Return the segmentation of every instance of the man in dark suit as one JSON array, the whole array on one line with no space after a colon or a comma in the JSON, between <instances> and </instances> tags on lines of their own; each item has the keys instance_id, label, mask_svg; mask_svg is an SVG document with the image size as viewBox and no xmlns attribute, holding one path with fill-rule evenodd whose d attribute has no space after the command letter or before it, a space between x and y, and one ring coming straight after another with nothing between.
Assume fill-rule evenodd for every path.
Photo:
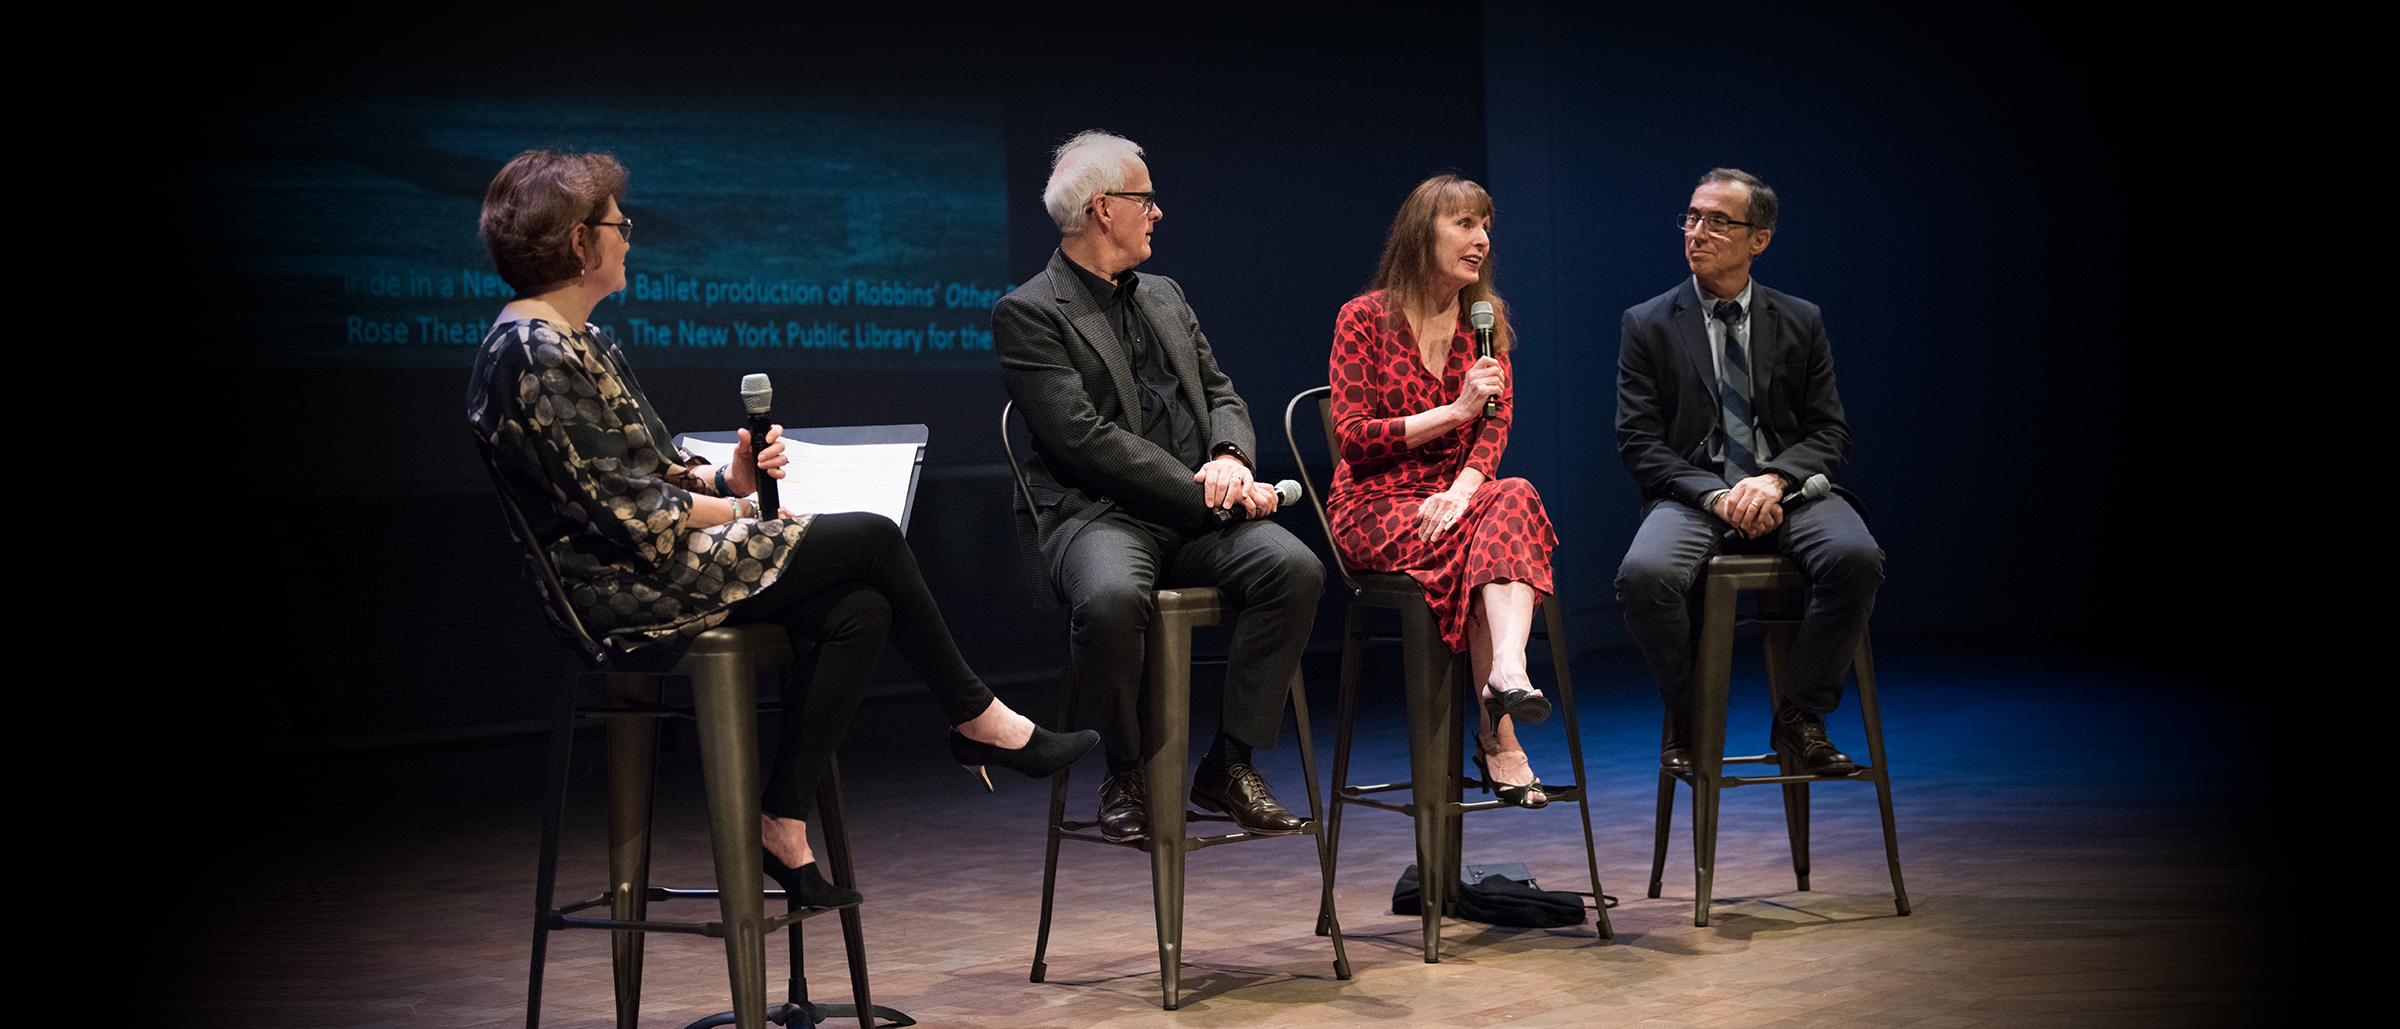
<instances>
[{"instance_id":1,"label":"man in dark suit","mask_svg":"<svg viewBox=\"0 0 2400 1029\"><path fill-rule=\"evenodd\" d=\"M1808 601L1792 651L1791 684L1771 729L1771 746L1811 774L1846 774L1856 767L1827 737L1822 717L1838 705L1855 645L1867 624L1882 577L1882 553L1851 500L1840 492L1785 508L1781 498L1815 474L1831 476L1846 463L1850 442L1819 307L1755 283L1749 269L1773 236L1778 202L1772 190L1756 177L1734 169L1716 169L1703 176L1681 221L1691 280L1624 313L1616 427L1620 455L1645 496L1646 514L1617 577L1618 593L1631 634L1655 676L1669 713L1660 762L1672 771L1691 768L1689 690L1697 638L1688 597L1708 559L1721 551L1783 553L1794 559L1811 579Z\"/></svg>"},{"instance_id":2,"label":"man in dark suit","mask_svg":"<svg viewBox=\"0 0 2400 1029\"><path fill-rule=\"evenodd\" d=\"M1192 784L1193 804L1228 814L1249 833L1289 834L1306 823L1280 805L1250 760L1251 749L1276 743L1286 690L1304 649L1325 577L1319 560L1286 530L1262 518L1278 506L1274 490L1252 478L1255 435L1246 407L1220 369L1177 283L1131 270L1151 255L1150 232L1162 216L1139 146L1111 134L1086 131L1058 148L1044 202L1063 237L1045 271L999 300L992 317L1004 382L1034 437L1034 453L1024 468L1038 511L1021 512L1044 587L1071 607L1071 675L1103 736L1110 772L1100 788L1100 829L1111 840L1141 839L1149 832L1141 761L1160 741L1141 739L1139 709L1145 636L1159 587L1214 586L1238 607L1218 732Z\"/></svg>"}]
</instances>

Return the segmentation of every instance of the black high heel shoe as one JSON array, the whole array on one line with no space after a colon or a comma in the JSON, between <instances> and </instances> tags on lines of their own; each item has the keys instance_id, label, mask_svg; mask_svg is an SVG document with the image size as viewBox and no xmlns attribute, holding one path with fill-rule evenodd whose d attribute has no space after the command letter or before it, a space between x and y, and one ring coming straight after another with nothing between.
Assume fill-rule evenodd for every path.
<instances>
[{"instance_id":1,"label":"black high heel shoe","mask_svg":"<svg viewBox=\"0 0 2400 1029\"><path fill-rule=\"evenodd\" d=\"M1036 725L1030 740L1022 748L1006 749L966 738L954 729L949 741L952 756L960 765L981 778L989 792L995 789L984 766L994 765L1013 770L1032 778L1045 778L1074 763L1100 742L1097 731L1087 729L1071 733L1054 733Z\"/></svg>"},{"instance_id":2,"label":"black high heel shoe","mask_svg":"<svg viewBox=\"0 0 2400 1029\"><path fill-rule=\"evenodd\" d=\"M787 866L769 850L762 846L763 870L783 888L789 898L797 900L800 906L814 908L838 908L861 904L864 895L855 890L833 885L819 872L819 863L812 861L796 869Z\"/></svg>"},{"instance_id":3,"label":"black high heel shoe","mask_svg":"<svg viewBox=\"0 0 2400 1029\"><path fill-rule=\"evenodd\" d=\"M1549 801L1546 795L1538 802L1530 802L1530 796L1542 790L1542 784L1537 776L1531 783L1523 785L1501 784L1492 779L1487 760L1478 739L1478 748L1473 760L1482 774L1481 784L1486 792L1495 796L1504 803L1530 809L1538 809L1546 806Z\"/></svg>"},{"instance_id":4,"label":"black high heel shoe","mask_svg":"<svg viewBox=\"0 0 2400 1029\"><path fill-rule=\"evenodd\" d=\"M1487 685L1482 703L1495 727L1503 715L1513 718L1520 725L1537 724L1546 720L1551 712L1551 703L1539 690L1527 688L1513 688L1492 693Z\"/></svg>"}]
</instances>

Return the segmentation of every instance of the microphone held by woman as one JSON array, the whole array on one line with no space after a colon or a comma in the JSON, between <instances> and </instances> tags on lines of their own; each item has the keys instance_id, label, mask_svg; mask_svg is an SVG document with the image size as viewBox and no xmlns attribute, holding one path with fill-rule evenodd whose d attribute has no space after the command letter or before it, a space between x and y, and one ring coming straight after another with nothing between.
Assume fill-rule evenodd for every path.
<instances>
[{"instance_id":1,"label":"microphone held by woman","mask_svg":"<svg viewBox=\"0 0 2400 1029\"><path fill-rule=\"evenodd\" d=\"M1421 584L1449 650L1469 653L1482 702L1476 759L1486 788L1508 804L1538 808L1548 801L1516 735L1518 727L1547 718L1551 702L1529 681L1525 654L1535 607L1552 589L1551 549L1558 543L1535 489L1523 479L1496 477L1510 434L1510 354L1516 339L1492 279L1492 200L1479 185L1451 174L1421 183L1396 215L1371 291L1347 303L1338 318L1328 374L1341 457L1327 503L1337 547L1352 569L1409 574Z\"/></svg>"},{"instance_id":2,"label":"microphone held by woman","mask_svg":"<svg viewBox=\"0 0 2400 1029\"><path fill-rule=\"evenodd\" d=\"M501 487L536 526L556 527L557 537L524 541L555 555L569 587L559 599L637 665L670 668L694 638L720 626L766 623L780 625L811 668L786 685L780 737L760 808L767 871L803 906L835 907L858 903L857 891L829 883L816 871L806 829L816 789L889 640L925 680L952 728L953 756L1042 776L1073 762L1097 744L1097 733L1052 734L998 700L962 657L898 527L884 515L855 512L780 517L775 482L787 464L766 375L747 375L742 388L748 436L722 469L678 449L615 342L588 321L598 303L626 287L632 220L621 210L628 174L610 155L533 150L508 161L487 190L479 228L502 279L514 292L474 357L467 414L481 450ZM757 492L761 517L746 517L739 498Z\"/></svg>"}]
</instances>

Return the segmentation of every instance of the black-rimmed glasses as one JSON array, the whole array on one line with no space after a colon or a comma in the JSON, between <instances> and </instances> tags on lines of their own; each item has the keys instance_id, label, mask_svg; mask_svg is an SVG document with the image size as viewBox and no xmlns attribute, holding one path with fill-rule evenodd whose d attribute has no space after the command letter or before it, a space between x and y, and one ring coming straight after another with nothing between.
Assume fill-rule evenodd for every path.
<instances>
[{"instance_id":1,"label":"black-rimmed glasses","mask_svg":"<svg viewBox=\"0 0 2400 1029\"><path fill-rule=\"evenodd\" d=\"M1705 226L1708 233L1719 236L1726 235L1732 227L1756 228L1754 223L1731 219L1719 213L1711 212L1704 215L1687 212L1678 215L1678 226L1681 231L1688 232L1697 226Z\"/></svg>"}]
</instances>

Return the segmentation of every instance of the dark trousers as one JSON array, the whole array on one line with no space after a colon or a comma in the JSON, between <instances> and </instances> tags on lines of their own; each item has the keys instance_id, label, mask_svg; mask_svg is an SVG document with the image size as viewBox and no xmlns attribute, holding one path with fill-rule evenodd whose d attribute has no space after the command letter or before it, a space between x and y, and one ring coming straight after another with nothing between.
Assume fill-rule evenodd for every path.
<instances>
[{"instance_id":1,"label":"dark trousers","mask_svg":"<svg viewBox=\"0 0 2400 1029\"><path fill-rule=\"evenodd\" d=\"M1784 525L1758 540L1722 539L1727 524L1714 516L1674 501L1659 501L1650 508L1619 570L1616 589L1630 633L1657 680L1661 695L1670 710L1688 711L1694 653L1699 637L1693 590L1707 560L1719 553L1782 553L1797 562L1811 581L1802 621L1792 647L1791 687L1785 691L1786 703L1803 711L1825 715L1837 708L1855 648L1868 623L1883 576L1883 553L1854 507L1837 494L1788 508Z\"/></svg>"},{"instance_id":2,"label":"dark trousers","mask_svg":"<svg viewBox=\"0 0 2400 1029\"><path fill-rule=\"evenodd\" d=\"M1071 542L1061 566L1061 580L1071 611L1071 678L1084 701L1087 723L1101 731L1111 767L1135 765L1156 742L1140 738L1143 657L1158 588L1217 587L1238 610L1228 659L1220 726L1225 733L1253 747L1272 747L1277 740L1284 698L1309 636L1324 580L1324 567L1313 552L1273 521L1253 521L1192 537L1114 509L1084 526Z\"/></svg>"},{"instance_id":3,"label":"dark trousers","mask_svg":"<svg viewBox=\"0 0 2400 1029\"><path fill-rule=\"evenodd\" d=\"M801 539L785 572L771 585L733 608L727 624L777 623L784 626L800 661L785 696L781 739L761 804L766 813L799 820L811 817L817 785L830 756L846 732L888 637L928 684L953 726L981 714L994 696L964 661L929 593L904 536L890 519L873 513L817 515Z\"/></svg>"}]
</instances>

